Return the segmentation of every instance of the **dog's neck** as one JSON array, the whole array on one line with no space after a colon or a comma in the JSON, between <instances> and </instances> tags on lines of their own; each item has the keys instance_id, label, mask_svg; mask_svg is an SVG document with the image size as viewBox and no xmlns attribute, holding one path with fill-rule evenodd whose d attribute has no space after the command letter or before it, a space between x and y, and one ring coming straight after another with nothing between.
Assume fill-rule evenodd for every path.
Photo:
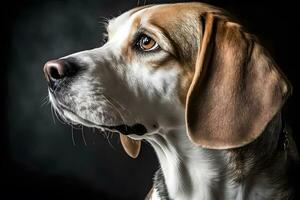
<instances>
[{"instance_id":1,"label":"dog's neck","mask_svg":"<svg viewBox=\"0 0 300 200\"><path fill-rule=\"evenodd\" d=\"M281 130L281 119L278 115L268 126L262 135L254 142L242 148L231 150L214 150L201 148L191 142L185 132L185 127L178 129L152 135L146 139L154 148L158 156L163 174L168 196L171 199L246 199L274 199L285 192L280 189L285 182L284 177L285 176L286 154L284 151L278 150L278 143ZM276 175L273 174L276 169Z\"/></svg>"}]
</instances>

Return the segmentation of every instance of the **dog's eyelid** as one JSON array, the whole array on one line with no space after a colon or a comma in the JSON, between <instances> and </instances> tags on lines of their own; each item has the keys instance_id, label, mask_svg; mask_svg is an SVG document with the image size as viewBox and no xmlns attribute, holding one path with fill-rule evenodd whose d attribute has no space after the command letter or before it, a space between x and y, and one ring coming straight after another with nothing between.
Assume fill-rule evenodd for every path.
<instances>
[{"instance_id":1,"label":"dog's eyelid","mask_svg":"<svg viewBox=\"0 0 300 200\"><path fill-rule=\"evenodd\" d=\"M156 41L157 41L158 38L153 34L150 32L142 28L138 28L138 29L134 35L133 39L133 43L137 43L140 38L144 35L148 36L149 37L150 37Z\"/></svg>"}]
</instances>

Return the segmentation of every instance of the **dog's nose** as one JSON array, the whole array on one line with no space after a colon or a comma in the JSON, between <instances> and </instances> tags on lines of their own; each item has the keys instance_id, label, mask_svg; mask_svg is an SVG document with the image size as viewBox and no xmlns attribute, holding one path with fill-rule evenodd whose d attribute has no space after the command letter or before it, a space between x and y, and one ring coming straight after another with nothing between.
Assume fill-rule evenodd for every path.
<instances>
[{"instance_id":1,"label":"dog's nose","mask_svg":"<svg viewBox=\"0 0 300 200\"><path fill-rule=\"evenodd\" d=\"M74 76L77 72L79 68L77 64L66 59L59 59L57 60L53 60L49 61L44 65L44 69L43 69L46 79L48 81L50 89L54 89L58 86L62 79Z\"/></svg>"}]
</instances>

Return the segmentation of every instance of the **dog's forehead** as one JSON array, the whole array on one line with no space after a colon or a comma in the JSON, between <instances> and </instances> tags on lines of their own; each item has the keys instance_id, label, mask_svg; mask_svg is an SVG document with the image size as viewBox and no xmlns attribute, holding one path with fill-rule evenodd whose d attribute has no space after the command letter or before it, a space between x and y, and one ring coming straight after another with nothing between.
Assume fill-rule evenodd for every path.
<instances>
[{"instance_id":1,"label":"dog's forehead","mask_svg":"<svg viewBox=\"0 0 300 200\"><path fill-rule=\"evenodd\" d=\"M198 3L179 3L175 4L170 4L148 5L132 9L126 12L114 19L110 20L108 28L109 32L113 34L120 30L120 27L125 26L131 26L133 23L138 21L140 25L141 24L147 25L149 23L156 25L163 28L167 26L167 29L174 28L169 26L175 25L190 19L194 18L200 14L206 12L219 12L220 10L212 6L206 4Z\"/></svg>"},{"instance_id":2,"label":"dog's forehead","mask_svg":"<svg viewBox=\"0 0 300 200\"><path fill-rule=\"evenodd\" d=\"M137 12L143 9L145 7L139 7L130 10L117 17L110 20L108 25L107 29L110 35L118 31L120 28L121 27L128 23L132 18L132 15Z\"/></svg>"}]
</instances>

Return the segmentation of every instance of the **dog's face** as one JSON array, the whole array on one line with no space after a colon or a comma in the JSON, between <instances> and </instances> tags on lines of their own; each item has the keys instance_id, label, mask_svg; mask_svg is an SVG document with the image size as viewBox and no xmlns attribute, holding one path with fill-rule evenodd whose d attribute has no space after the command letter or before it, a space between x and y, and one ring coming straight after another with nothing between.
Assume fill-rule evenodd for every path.
<instances>
[{"instance_id":1,"label":"dog's face","mask_svg":"<svg viewBox=\"0 0 300 200\"><path fill-rule=\"evenodd\" d=\"M131 133L142 134L149 134L164 129L173 129L180 126L184 126L184 116L185 98L192 76L192 63L198 48L200 35L196 33L199 26L198 21L188 14L186 9L179 12L180 18L174 15L169 17L167 21L162 21L160 16L166 12L171 13L176 9L165 5L166 6L147 6L131 10L116 18L109 21L107 28L107 41L102 47L77 53L64 57L57 61L51 61L46 64L45 70L47 79L50 81L49 94L51 102L58 113L69 122L87 126L101 128L115 132L122 132L122 134L130 134L134 137ZM190 20L187 24L185 20Z\"/></svg>"},{"instance_id":2,"label":"dog's face","mask_svg":"<svg viewBox=\"0 0 300 200\"><path fill-rule=\"evenodd\" d=\"M50 62L49 77L53 83L49 93L51 102L60 114L73 123L77 123L97 127L104 125L109 127L113 126L142 124L147 130L147 134L157 130L161 127L168 128L184 125L184 102L179 98L186 95L188 83L183 83L182 77L187 73L192 61L179 54L177 48L181 44L169 36L179 32L180 24L172 29L167 28L167 22L160 23L155 5L143 8L137 8L109 21L107 28L108 41L101 47L77 53L65 57L58 61ZM55 67L56 63L66 69L66 74L68 70L75 72L60 78L55 79L55 73L61 73ZM188 34L188 29L185 34L179 35L181 40L193 38L194 42L193 46L197 45L197 35ZM188 46L189 51L186 56L191 56L194 47ZM189 29L194 27L185 27Z\"/></svg>"},{"instance_id":3,"label":"dog's face","mask_svg":"<svg viewBox=\"0 0 300 200\"><path fill-rule=\"evenodd\" d=\"M208 55L208 51L217 51L219 47L209 48L212 35L216 33L213 23L224 27L221 23L212 20L208 13L221 14L221 10L202 4L192 3L190 4L151 5L133 9L109 21L107 28L108 41L101 47L73 54L54 61L50 61L44 66L44 71L49 84L49 94L51 102L58 113L69 122L121 133L136 139L141 135L156 133L162 133L166 130L187 126L191 139L201 144L198 139L199 131L203 137L203 126L209 127L206 131L211 139L202 137L203 145L217 148L239 146L249 142L259 135L266 124L283 103L280 101L272 102L272 107L276 107L267 116L263 115L259 120L263 122L252 129L249 137L244 136L226 140L217 145L212 145L211 141L215 138L208 133L221 125L225 126L224 130L232 129L232 123L222 120L219 124L216 117L219 114L225 115L232 111L227 105L231 99L234 103L233 96L219 100L214 94L226 96L226 86L234 87L235 82L230 82L230 77L226 77L221 70L213 70L220 72L216 78L221 84L224 79L226 85L218 89L214 79L214 73L209 73L210 68L205 65L216 63L214 67L220 65L213 56ZM244 55L236 56L229 43L223 43L227 52L214 52L215 55L226 55L226 59L221 62L226 66L231 58L233 64ZM213 97L212 102L216 103L216 115L213 111L214 107L205 100L207 96ZM252 99L264 98L264 104L270 104L269 99L262 95ZM200 77L200 71L208 77L212 75L212 80ZM230 27L239 28L236 24L226 24L226 30ZM209 121L204 121L203 113L207 112ZM203 86L209 89L212 85L208 92L204 89L196 93ZM239 130L248 129L241 123ZM205 96L199 97L200 92L205 92ZM245 123L251 117L246 114ZM244 96L249 96L245 87ZM257 116L263 111L259 107ZM216 138L225 137L218 133ZM208 111L198 108L204 106ZM225 74L229 71L224 66ZM189 117L191 112L196 117ZM243 79L244 83L251 80ZM254 59L249 57L240 59ZM203 118L200 123L198 117ZM244 98L236 97L242 101ZM280 89L286 86L280 85ZM205 103L194 103L204 101ZM237 108L232 109L238 112ZM254 90L249 88L249 92ZM233 37L241 37L237 35Z\"/></svg>"}]
</instances>

